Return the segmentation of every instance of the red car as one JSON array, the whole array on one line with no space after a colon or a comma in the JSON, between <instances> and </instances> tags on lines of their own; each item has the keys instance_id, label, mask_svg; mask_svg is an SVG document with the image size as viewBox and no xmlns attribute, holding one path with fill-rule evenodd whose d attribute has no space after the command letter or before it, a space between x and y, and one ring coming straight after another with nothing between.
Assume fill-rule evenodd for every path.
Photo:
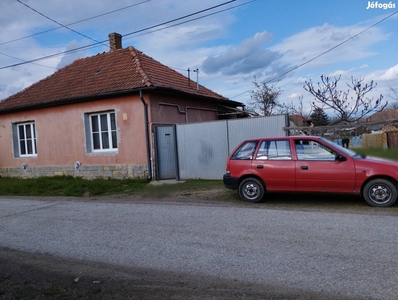
<instances>
[{"instance_id":1,"label":"red car","mask_svg":"<svg viewBox=\"0 0 398 300\"><path fill-rule=\"evenodd\" d=\"M226 173L223 177L225 188L237 189L241 198L246 201L253 202L259 202L266 192L317 192L355 194L361 195L369 205L379 207L387 207L394 204L397 197L398 175L398 162L382 159L361 156L322 137L310 136L291 136L287 137L265 138L247 140L243 142L229 155L226 165Z\"/></svg>"}]
</instances>

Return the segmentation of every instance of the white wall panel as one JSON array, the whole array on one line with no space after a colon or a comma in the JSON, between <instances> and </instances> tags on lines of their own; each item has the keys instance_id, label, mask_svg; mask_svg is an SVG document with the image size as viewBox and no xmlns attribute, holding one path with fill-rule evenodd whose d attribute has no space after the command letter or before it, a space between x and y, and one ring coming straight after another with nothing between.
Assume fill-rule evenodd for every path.
<instances>
[{"instance_id":1,"label":"white wall panel","mask_svg":"<svg viewBox=\"0 0 398 300\"><path fill-rule=\"evenodd\" d=\"M180 179L200 178L205 179L221 179L225 168L225 162L228 155L227 125L226 121L218 121L216 122L196 123L177 126L177 137L179 169Z\"/></svg>"}]
</instances>

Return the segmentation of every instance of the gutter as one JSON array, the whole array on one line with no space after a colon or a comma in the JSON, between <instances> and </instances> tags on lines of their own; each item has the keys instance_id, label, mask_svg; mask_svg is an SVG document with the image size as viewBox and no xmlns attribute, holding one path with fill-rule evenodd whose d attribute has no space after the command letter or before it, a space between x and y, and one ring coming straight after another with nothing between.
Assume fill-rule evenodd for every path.
<instances>
[{"instance_id":1,"label":"gutter","mask_svg":"<svg viewBox=\"0 0 398 300\"><path fill-rule=\"evenodd\" d=\"M148 169L149 175L147 179L150 180L152 180L152 169L151 160L150 141L149 128L148 113L148 109L147 104L144 99L142 90L139 90L140 96L140 98L144 106L144 111L145 127L146 143L147 157Z\"/></svg>"}]
</instances>

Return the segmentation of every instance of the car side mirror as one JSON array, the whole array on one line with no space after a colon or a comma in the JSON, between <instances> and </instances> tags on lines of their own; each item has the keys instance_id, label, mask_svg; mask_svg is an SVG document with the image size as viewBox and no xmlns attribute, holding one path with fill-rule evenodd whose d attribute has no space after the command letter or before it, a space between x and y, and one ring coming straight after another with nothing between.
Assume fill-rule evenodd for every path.
<instances>
[{"instance_id":1,"label":"car side mirror","mask_svg":"<svg viewBox=\"0 0 398 300\"><path fill-rule=\"evenodd\" d=\"M341 162L347 161L347 158L344 156L340 154L336 154L335 160Z\"/></svg>"}]
</instances>

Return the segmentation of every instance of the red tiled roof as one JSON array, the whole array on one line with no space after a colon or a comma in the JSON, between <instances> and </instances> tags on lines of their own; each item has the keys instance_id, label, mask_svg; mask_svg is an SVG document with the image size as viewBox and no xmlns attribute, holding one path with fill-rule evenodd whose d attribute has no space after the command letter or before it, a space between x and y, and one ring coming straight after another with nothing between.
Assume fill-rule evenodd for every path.
<instances>
[{"instance_id":1,"label":"red tiled roof","mask_svg":"<svg viewBox=\"0 0 398 300\"><path fill-rule=\"evenodd\" d=\"M364 119L366 123L367 122L371 122L384 121L395 119L397 119L398 117L398 109L396 108L392 108L394 109L385 109L381 111L377 112L370 116Z\"/></svg>"},{"instance_id":2,"label":"red tiled roof","mask_svg":"<svg viewBox=\"0 0 398 300\"><path fill-rule=\"evenodd\" d=\"M297 114L292 114L294 115L289 115L290 121L291 121L295 124L293 125L300 126L304 126L311 120L306 119L302 116Z\"/></svg>"},{"instance_id":3,"label":"red tiled roof","mask_svg":"<svg viewBox=\"0 0 398 300\"><path fill-rule=\"evenodd\" d=\"M224 100L228 99L202 86L197 91L196 82L191 81L188 86L188 78L155 60L132 47L124 48L77 60L46 78L36 83L22 91L7 98L0 102L0 112L9 110L56 104L57 102L62 103L74 100L80 100L108 94L151 87L170 89L203 97Z\"/></svg>"}]
</instances>

